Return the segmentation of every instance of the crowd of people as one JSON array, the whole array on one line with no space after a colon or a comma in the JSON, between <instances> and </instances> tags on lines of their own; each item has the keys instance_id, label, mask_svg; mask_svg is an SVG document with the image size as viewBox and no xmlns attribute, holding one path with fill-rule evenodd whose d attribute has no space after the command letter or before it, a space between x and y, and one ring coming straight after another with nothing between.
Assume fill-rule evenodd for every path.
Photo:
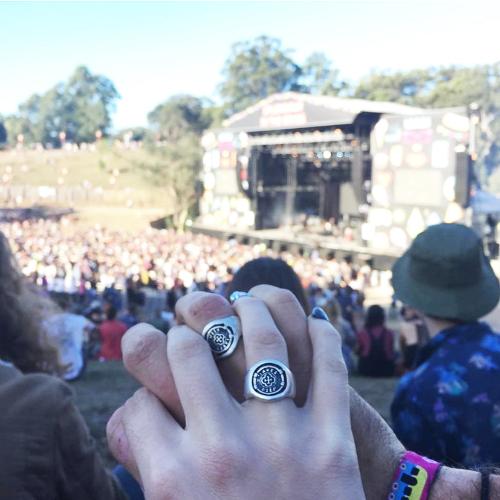
<instances>
[{"instance_id":1,"label":"crowd of people","mask_svg":"<svg viewBox=\"0 0 500 500\"><path fill-rule=\"evenodd\" d=\"M248 282L254 283L262 277L258 267L248 267L244 264L268 258L270 263L279 258L285 267L284 277L292 267L297 277L296 290L301 289L301 302L306 313L316 306L324 307L344 339L343 349L345 360L350 371L369 376L391 376L412 367L407 354L423 341L414 337L413 323L402 318L401 335L385 327L385 312L378 306L364 308L365 290L374 279L369 264L355 265L352 261L320 256L316 251L306 256L284 251L278 252L261 244L243 245L233 239L228 241L189 232L182 234L169 230L149 229L134 233L97 226L90 229L82 228L68 216L58 220L42 219L5 223L0 227L8 238L22 272L33 284L55 300L60 310L55 309L44 325L61 348L61 357L71 366L66 375L67 381L77 378L83 373L87 359L120 359L119 339L127 329L141 321L148 321L166 333L175 323L175 303L191 291L208 291L227 296L234 287L234 275L248 275ZM277 275L281 271L272 265L265 271L266 276ZM280 283L274 278L275 285L286 288L286 279Z\"/></svg>"},{"instance_id":2,"label":"crowd of people","mask_svg":"<svg viewBox=\"0 0 500 500\"><path fill-rule=\"evenodd\" d=\"M9 240L23 274L49 291L77 294L93 288L101 292L112 286L123 291L127 286L127 282L132 281L153 289L168 290L180 283L189 290L202 289L216 291L229 281L233 273L246 262L261 256L280 257L292 266L299 275L305 288L314 285L325 287L332 283L348 283L353 289L363 289L370 277L370 269L368 265L355 268L347 261L320 257L316 251L306 257L286 252L277 252L260 243L252 246L240 244L234 239L225 241L208 236L187 232L181 235L172 230L156 230L151 228L137 232L107 229L103 226L96 226L90 229L82 228L69 217L58 220L39 220L0 224L0 228Z\"/></svg>"},{"instance_id":3,"label":"crowd of people","mask_svg":"<svg viewBox=\"0 0 500 500\"><path fill-rule=\"evenodd\" d=\"M85 233L66 221L11 224L2 228L8 238L0 236L0 404L5 410L0 416L1 451L0 493L13 498L251 498L258 492L278 498L410 498L414 487L420 499L428 498L432 486L436 498L498 498L500 486L494 470L483 466L500 463L500 383L500 336L479 319L498 305L500 285L473 230L457 224L440 224L423 231L394 266L392 281L396 297L404 306L400 335L403 354L399 367L403 374L390 409L395 433L347 385L347 369L366 375L388 377L396 372L395 332L387 327L384 309L374 304L365 310L363 290L370 279L370 270L316 255L296 256L195 235L151 230L134 236L96 228ZM127 369L145 387L114 413L107 427L110 449L122 466L111 475L104 468L66 385L53 376L76 378L84 371L85 357L76 366L69 353L91 342L94 335L97 340L93 356L103 360L124 358ZM233 397L238 402L254 392L242 394L240 377L245 374L245 358L250 365L266 357L281 366L284 388L270 402L242 405L228 404ZM211 320L239 315L244 340L223 364L214 364L208 343L198 335ZM153 325L136 324L147 311L148 288L160 294L168 336ZM484 467L480 475L460 468ZM16 449L18 459L1 455ZM286 388L295 373L296 389ZM298 406L284 404L293 397Z\"/></svg>"}]
</instances>

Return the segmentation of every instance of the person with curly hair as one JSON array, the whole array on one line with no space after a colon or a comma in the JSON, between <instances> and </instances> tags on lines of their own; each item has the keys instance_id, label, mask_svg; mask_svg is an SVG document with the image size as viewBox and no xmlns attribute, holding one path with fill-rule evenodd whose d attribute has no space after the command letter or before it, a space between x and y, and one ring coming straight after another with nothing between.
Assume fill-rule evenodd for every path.
<instances>
[{"instance_id":1,"label":"person with curly hair","mask_svg":"<svg viewBox=\"0 0 500 500\"><path fill-rule=\"evenodd\" d=\"M66 368L59 363L58 351L51 343L43 327L44 313L52 307L48 299L39 294L25 280L18 267L5 236L0 232L0 409L0 443L0 497L12 499L22 498L81 499L113 499L126 498L114 478L107 472L82 417L74 403L72 390L57 376L64 374Z\"/></svg>"}]
</instances>

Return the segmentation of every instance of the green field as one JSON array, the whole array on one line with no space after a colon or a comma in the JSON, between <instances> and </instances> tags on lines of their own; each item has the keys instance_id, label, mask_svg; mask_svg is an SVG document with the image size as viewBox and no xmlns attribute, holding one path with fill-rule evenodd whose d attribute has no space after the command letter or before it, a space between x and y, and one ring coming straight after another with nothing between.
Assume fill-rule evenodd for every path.
<instances>
[{"instance_id":1,"label":"green field","mask_svg":"<svg viewBox=\"0 0 500 500\"><path fill-rule=\"evenodd\" d=\"M99 224L112 228L133 230L145 227L152 221L168 214L171 204L165 191L150 183L140 167L140 163L149 160L148 154L142 149L128 150L103 142L91 150L18 150L0 151L0 206L9 207L42 205L68 207L75 209L80 223L84 226ZM51 195L44 195L43 191L48 189Z\"/></svg>"},{"instance_id":2,"label":"green field","mask_svg":"<svg viewBox=\"0 0 500 500\"><path fill-rule=\"evenodd\" d=\"M89 150L43 150L39 151L23 150L0 151L0 186L43 186L56 187L62 191L76 188L88 191L89 199L82 198L75 201L75 205L95 205L95 191L102 191L101 198L105 205L122 205L130 199L134 206L149 207L164 207L168 202L163 191L150 183L140 168L140 164L148 159L148 154L142 149L132 150L122 149L104 142Z\"/></svg>"},{"instance_id":3,"label":"green field","mask_svg":"<svg viewBox=\"0 0 500 500\"><path fill-rule=\"evenodd\" d=\"M116 408L122 404L139 386L125 371L121 362L108 362L104 363L90 362L87 371L82 379L71 384L76 394L76 403L83 414L93 436L97 440L98 447L108 466L113 467L115 463L107 448L105 433L105 428L107 421ZM351 385L369 402L378 410L385 419L389 420L389 409L397 379L373 379L355 376L351 378Z\"/></svg>"}]
</instances>

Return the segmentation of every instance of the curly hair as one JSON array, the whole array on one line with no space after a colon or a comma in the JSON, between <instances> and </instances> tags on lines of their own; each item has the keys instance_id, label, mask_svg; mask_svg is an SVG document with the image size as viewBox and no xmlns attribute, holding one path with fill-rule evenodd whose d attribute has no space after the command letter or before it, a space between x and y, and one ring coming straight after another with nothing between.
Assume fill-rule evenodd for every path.
<instances>
[{"instance_id":1,"label":"curly hair","mask_svg":"<svg viewBox=\"0 0 500 500\"><path fill-rule=\"evenodd\" d=\"M7 239L0 230L0 358L13 364L24 373L37 372L43 372L57 375L62 374L64 370L59 361L58 351L51 343L43 327L44 313L52 307L51 303L37 292L28 282L20 271Z\"/></svg>"}]
</instances>

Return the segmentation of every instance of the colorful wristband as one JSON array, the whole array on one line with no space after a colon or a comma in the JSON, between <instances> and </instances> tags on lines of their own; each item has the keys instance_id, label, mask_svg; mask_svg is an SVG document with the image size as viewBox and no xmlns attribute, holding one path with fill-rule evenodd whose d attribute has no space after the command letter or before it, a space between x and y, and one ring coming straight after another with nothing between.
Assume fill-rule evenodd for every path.
<instances>
[{"instance_id":1,"label":"colorful wristband","mask_svg":"<svg viewBox=\"0 0 500 500\"><path fill-rule=\"evenodd\" d=\"M427 500L430 492L431 487L438 474L441 464L435 461L419 455L413 452L406 451L402 458L394 476L392 486L392 490L388 497L388 500Z\"/></svg>"}]
</instances>

